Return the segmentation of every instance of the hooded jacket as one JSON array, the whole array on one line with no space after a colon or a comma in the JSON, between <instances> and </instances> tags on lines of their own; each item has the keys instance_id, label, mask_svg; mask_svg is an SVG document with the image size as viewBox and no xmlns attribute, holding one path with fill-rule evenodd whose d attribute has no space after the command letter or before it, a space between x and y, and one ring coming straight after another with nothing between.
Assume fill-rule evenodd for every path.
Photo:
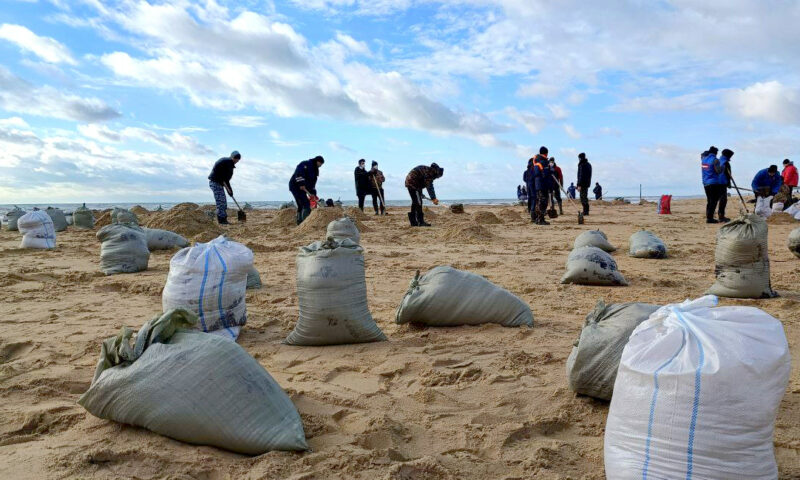
<instances>
[{"instance_id":1,"label":"hooded jacket","mask_svg":"<svg viewBox=\"0 0 800 480\"><path fill-rule=\"evenodd\" d=\"M592 166L586 158L579 160L577 176L577 185L583 189L585 189L591 186L592 174Z\"/></svg>"},{"instance_id":2,"label":"hooded jacket","mask_svg":"<svg viewBox=\"0 0 800 480\"><path fill-rule=\"evenodd\" d=\"M759 171L755 176L751 184L752 189L755 191L768 186L772 195L777 194L783 182L782 176L776 173L774 176L770 176L767 168L766 168Z\"/></svg>"},{"instance_id":3,"label":"hooded jacket","mask_svg":"<svg viewBox=\"0 0 800 480\"><path fill-rule=\"evenodd\" d=\"M783 183L790 187L798 187L798 171L791 161L783 170L782 175Z\"/></svg>"},{"instance_id":4,"label":"hooded jacket","mask_svg":"<svg viewBox=\"0 0 800 480\"><path fill-rule=\"evenodd\" d=\"M314 159L311 159L300 162L297 166L290 180L289 185L290 190L294 192L299 192L301 185L305 187L307 191L313 195L317 193L315 188L319 173L319 169Z\"/></svg>"}]
</instances>

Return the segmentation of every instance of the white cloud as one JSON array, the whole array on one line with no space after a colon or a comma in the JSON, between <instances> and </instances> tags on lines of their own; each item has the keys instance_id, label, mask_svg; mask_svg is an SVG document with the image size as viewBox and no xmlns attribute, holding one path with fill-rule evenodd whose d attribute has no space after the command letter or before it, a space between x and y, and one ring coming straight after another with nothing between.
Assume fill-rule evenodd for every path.
<instances>
[{"instance_id":1,"label":"white cloud","mask_svg":"<svg viewBox=\"0 0 800 480\"><path fill-rule=\"evenodd\" d=\"M555 104L547 104L547 108L550 110L552 117L556 120L563 120L569 117L570 112L563 105Z\"/></svg>"},{"instance_id":2,"label":"white cloud","mask_svg":"<svg viewBox=\"0 0 800 480\"><path fill-rule=\"evenodd\" d=\"M573 125L569 124L564 124L563 127L564 130L570 138L575 139L580 139L582 136Z\"/></svg>"},{"instance_id":3,"label":"white cloud","mask_svg":"<svg viewBox=\"0 0 800 480\"><path fill-rule=\"evenodd\" d=\"M708 91L699 91L671 97L666 97L659 95L643 97L638 97L627 99L618 104L611 107L609 110L619 112L653 112L676 111L705 110L716 108L719 104L719 98L720 94L725 93L721 90L710 90Z\"/></svg>"},{"instance_id":4,"label":"white cloud","mask_svg":"<svg viewBox=\"0 0 800 480\"><path fill-rule=\"evenodd\" d=\"M50 63L63 63L71 65L76 65L77 63L67 47L52 38L39 36L24 26L4 23L0 27L0 38L16 45L23 51L32 53L43 60Z\"/></svg>"},{"instance_id":5,"label":"white cloud","mask_svg":"<svg viewBox=\"0 0 800 480\"><path fill-rule=\"evenodd\" d=\"M532 134L538 134L547 124L547 120L544 116L533 113L525 112L521 112L512 107L506 109L507 115L521 124Z\"/></svg>"},{"instance_id":6,"label":"white cloud","mask_svg":"<svg viewBox=\"0 0 800 480\"><path fill-rule=\"evenodd\" d=\"M161 134L147 129L135 127L126 127L116 131L104 125L91 124L78 126L78 131L86 137L106 143L119 143L129 141L140 141L158 145L175 152L186 152L199 155L211 155L215 152L208 147L199 143L196 139L176 132L169 134Z\"/></svg>"},{"instance_id":7,"label":"white cloud","mask_svg":"<svg viewBox=\"0 0 800 480\"><path fill-rule=\"evenodd\" d=\"M232 116L229 116L226 118L228 125L245 128L251 128L263 126L267 123L264 118L259 116L236 115Z\"/></svg>"},{"instance_id":8,"label":"white cloud","mask_svg":"<svg viewBox=\"0 0 800 480\"><path fill-rule=\"evenodd\" d=\"M331 149L338 151L354 154L357 152L353 149L347 146L335 141L330 141L328 144Z\"/></svg>"},{"instance_id":9,"label":"white cloud","mask_svg":"<svg viewBox=\"0 0 800 480\"><path fill-rule=\"evenodd\" d=\"M16 117L11 117L3 119L0 119L0 127L10 127L25 128L25 129L29 128L29 124L23 119L15 116Z\"/></svg>"},{"instance_id":10,"label":"white cloud","mask_svg":"<svg viewBox=\"0 0 800 480\"><path fill-rule=\"evenodd\" d=\"M725 105L728 110L745 119L754 119L786 124L800 124L800 90L786 86L777 81L755 83L743 89L737 89L729 92L723 97Z\"/></svg>"}]
</instances>

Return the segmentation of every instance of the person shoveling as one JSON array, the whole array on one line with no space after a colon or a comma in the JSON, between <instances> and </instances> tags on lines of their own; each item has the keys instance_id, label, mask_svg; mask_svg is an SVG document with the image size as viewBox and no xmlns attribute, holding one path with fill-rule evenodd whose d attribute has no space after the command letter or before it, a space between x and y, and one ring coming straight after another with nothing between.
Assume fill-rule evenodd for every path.
<instances>
[{"instance_id":1,"label":"person shoveling","mask_svg":"<svg viewBox=\"0 0 800 480\"><path fill-rule=\"evenodd\" d=\"M433 185L433 181L443 176L444 169L440 167L435 162L428 166L420 165L411 170L405 179L405 183L412 201L411 210L408 215L410 223L412 227L420 226L427 227L432 225L425 222L422 201L424 197L422 191L426 188L429 194L431 202L435 205L439 204Z\"/></svg>"},{"instance_id":2,"label":"person shoveling","mask_svg":"<svg viewBox=\"0 0 800 480\"><path fill-rule=\"evenodd\" d=\"M227 220L227 207L226 192L235 200L230 182L234 171L235 165L241 160L241 154L237 151L233 151L229 157L223 157L216 161L209 176L209 186L213 193L216 205L217 217L218 223L222 225L230 224ZM243 222L245 218L244 212L239 207L238 219Z\"/></svg>"}]
</instances>

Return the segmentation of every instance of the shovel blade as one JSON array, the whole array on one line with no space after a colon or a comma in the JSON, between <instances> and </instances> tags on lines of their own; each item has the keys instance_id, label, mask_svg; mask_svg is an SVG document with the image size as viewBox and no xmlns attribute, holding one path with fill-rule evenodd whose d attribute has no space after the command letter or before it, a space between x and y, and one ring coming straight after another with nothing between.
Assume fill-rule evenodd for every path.
<instances>
[{"instance_id":1,"label":"shovel blade","mask_svg":"<svg viewBox=\"0 0 800 480\"><path fill-rule=\"evenodd\" d=\"M242 223L246 222L246 214L243 210L239 210L237 213L237 217L238 221Z\"/></svg>"},{"instance_id":2,"label":"shovel blade","mask_svg":"<svg viewBox=\"0 0 800 480\"><path fill-rule=\"evenodd\" d=\"M583 213L578 212L578 223L579 225L583 225L584 223L584 217Z\"/></svg>"}]
</instances>

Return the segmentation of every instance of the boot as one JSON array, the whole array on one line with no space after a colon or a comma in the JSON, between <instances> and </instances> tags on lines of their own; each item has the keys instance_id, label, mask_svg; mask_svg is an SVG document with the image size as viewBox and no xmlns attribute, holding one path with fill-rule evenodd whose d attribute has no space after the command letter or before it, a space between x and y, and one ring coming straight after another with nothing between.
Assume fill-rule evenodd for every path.
<instances>
[{"instance_id":1,"label":"boot","mask_svg":"<svg viewBox=\"0 0 800 480\"><path fill-rule=\"evenodd\" d=\"M559 215L563 215L564 214L563 211L562 204L563 203L559 202Z\"/></svg>"},{"instance_id":2,"label":"boot","mask_svg":"<svg viewBox=\"0 0 800 480\"><path fill-rule=\"evenodd\" d=\"M417 216L418 226L425 227L429 227L432 225L424 221L424 213L420 209Z\"/></svg>"},{"instance_id":3,"label":"boot","mask_svg":"<svg viewBox=\"0 0 800 480\"><path fill-rule=\"evenodd\" d=\"M217 216L218 222L218 224L223 225L229 225L229 222L227 221L227 217L225 217Z\"/></svg>"},{"instance_id":4,"label":"boot","mask_svg":"<svg viewBox=\"0 0 800 480\"><path fill-rule=\"evenodd\" d=\"M409 220L412 227L416 227L420 225L419 224L416 218L415 212L409 212L408 215Z\"/></svg>"}]
</instances>

